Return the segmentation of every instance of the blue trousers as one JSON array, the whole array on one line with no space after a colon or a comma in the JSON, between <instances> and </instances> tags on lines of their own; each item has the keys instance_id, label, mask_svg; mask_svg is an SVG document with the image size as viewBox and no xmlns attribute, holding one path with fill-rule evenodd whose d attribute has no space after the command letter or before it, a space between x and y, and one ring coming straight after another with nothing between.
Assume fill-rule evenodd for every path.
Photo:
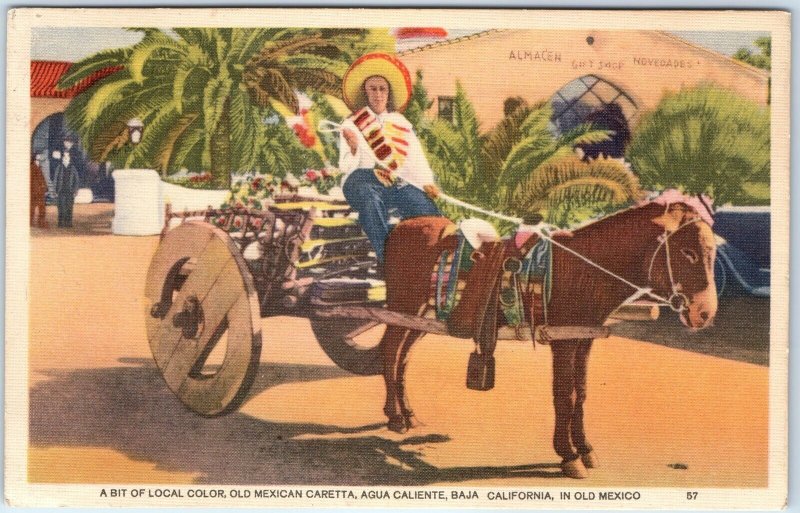
<instances>
[{"instance_id":1,"label":"blue trousers","mask_svg":"<svg viewBox=\"0 0 800 513\"><path fill-rule=\"evenodd\" d=\"M402 183L387 187L378 180L372 169L362 168L354 171L348 176L343 186L343 192L346 199L352 208L358 212L360 223L375 250L379 262L384 262L384 245L391 229L389 222L389 210L396 209L397 213L401 219L424 216L438 216L442 215L431 199L422 191L411 185Z\"/></svg>"}]
</instances>

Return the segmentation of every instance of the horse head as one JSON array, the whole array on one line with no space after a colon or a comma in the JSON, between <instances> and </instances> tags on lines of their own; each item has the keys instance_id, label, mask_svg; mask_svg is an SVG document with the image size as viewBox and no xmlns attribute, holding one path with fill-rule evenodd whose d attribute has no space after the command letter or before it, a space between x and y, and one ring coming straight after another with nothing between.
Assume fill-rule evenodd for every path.
<instances>
[{"instance_id":1,"label":"horse head","mask_svg":"<svg viewBox=\"0 0 800 513\"><path fill-rule=\"evenodd\" d=\"M716 250L715 239L710 225L700 214L697 209L684 202L667 203L662 215L655 216L651 221L664 229L648 263L648 276L653 292L669 299L670 306L680 314L680 318L684 325L694 330L702 329L712 324L717 311L717 292L713 273Z\"/></svg>"}]
</instances>

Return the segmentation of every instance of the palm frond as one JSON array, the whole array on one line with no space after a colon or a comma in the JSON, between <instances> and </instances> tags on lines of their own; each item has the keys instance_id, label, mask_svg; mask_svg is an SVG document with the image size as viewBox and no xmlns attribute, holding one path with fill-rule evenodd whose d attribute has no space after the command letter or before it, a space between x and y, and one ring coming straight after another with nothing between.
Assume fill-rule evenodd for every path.
<instances>
[{"instance_id":1,"label":"palm frond","mask_svg":"<svg viewBox=\"0 0 800 513\"><path fill-rule=\"evenodd\" d=\"M546 212L549 221L564 224L581 221L580 216L587 216L613 208L618 208L640 198L641 192L638 179L621 160L603 158L585 162L573 155L543 164L514 190L510 204L513 211L520 215L531 212Z\"/></svg>"},{"instance_id":2,"label":"palm frond","mask_svg":"<svg viewBox=\"0 0 800 513\"><path fill-rule=\"evenodd\" d=\"M307 91L312 91L335 96L341 96L341 79L337 74L321 69L293 69L289 68L285 74L287 82L294 83L298 90Z\"/></svg>"},{"instance_id":3,"label":"palm frond","mask_svg":"<svg viewBox=\"0 0 800 513\"><path fill-rule=\"evenodd\" d=\"M167 128L165 137L161 143L159 148L155 153L156 157L155 164L160 171L164 172L168 171L171 162L175 162L174 155L177 142L184 134L191 125L199 116L197 113L185 115L174 121L170 120L173 123ZM175 111L179 116L181 113L176 107Z\"/></svg>"},{"instance_id":4,"label":"palm frond","mask_svg":"<svg viewBox=\"0 0 800 513\"><path fill-rule=\"evenodd\" d=\"M127 67L131 76L136 82L141 83L144 79L144 68L147 62L151 57L160 52L172 52L182 55L186 55L187 51L187 47L159 30L155 30L147 34L144 39L135 45L129 58Z\"/></svg>"},{"instance_id":5,"label":"palm frond","mask_svg":"<svg viewBox=\"0 0 800 513\"><path fill-rule=\"evenodd\" d=\"M223 71L209 81L204 90L203 99L203 115L207 136L209 139L216 130L224 109L224 105L227 100L233 84L227 74Z\"/></svg>"},{"instance_id":6,"label":"palm frond","mask_svg":"<svg viewBox=\"0 0 800 513\"><path fill-rule=\"evenodd\" d=\"M109 106L122 100L126 94L136 83L132 78L120 78L104 84L94 92L86 106L86 120L90 123L96 120L102 111Z\"/></svg>"},{"instance_id":7,"label":"palm frond","mask_svg":"<svg viewBox=\"0 0 800 513\"><path fill-rule=\"evenodd\" d=\"M67 71L59 80L57 86L57 90L66 90L76 85L96 72L108 68L118 66L125 66L131 53L131 48L117 48L101 51L96 53L71 65Z\"/></svg>"},{"instance_id":8,"label":"palm frond","mask_svg":"<svg viewBox=\"0 0 800 513\"><path fill-rule=\"evenodd\" d=\"M172 159L169 164L169 170L179 170L180 168L193 169L208 169L202 165L202 159L203 145L205 141L205 136L202 123L202 119L198 116L194 121L188 125L181 135L176 141L172 153Z\"/></svg>"},{"instance_id":9,"label":"palm frond","mask_svg":"<svg viewBox=\"0 0 800 513\"><path fill-rule=\"evenodd\" d=\"M590 145L610 140L615 133L610 130L594 129L592 125L588 123L581 123L561 135L559 142L561 145L573 147L581 145Z\"/></svg>"},{"instance_id":10,"label":"palm frond","mask_svg":"<svg viewBox=\"0 0 800 513\"><path fill-rule=\"evenodd\" d=\"M503 161L507 158L513 147L522 137L521 125L530 113L532 109L529 105L523 104L506 116L486 134L482 140L481 148L482 156L482 164L481 168L486 172L495 172L496 175L502 167Z\"/></svg>"}]
</instances>

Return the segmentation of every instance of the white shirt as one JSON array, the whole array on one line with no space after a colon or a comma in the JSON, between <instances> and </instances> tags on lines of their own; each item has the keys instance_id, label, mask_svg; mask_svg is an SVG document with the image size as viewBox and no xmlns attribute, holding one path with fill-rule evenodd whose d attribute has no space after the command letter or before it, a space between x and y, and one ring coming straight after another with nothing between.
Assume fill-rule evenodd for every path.
<instances>
[{"instance_id":1,"label":"white shirt","mask_svg":"<svg viewBox=\"0 0 800 513\"><path fill-rule=\"evenodd\" d=\"M386 112L376 115L378 123L382 125L387 120L396 125L409 129L406 137L408 142L407 157L394 173L398 177L410 183L421 187L435 183L434 176L411 124L403 115L397 112ZM356 169L365 168L372 169L378 161L360 130L356 127L352 120L346 119L342 124L342 129L347 128L355 133L358 141L356 153L352 153L342 132L340 133L339 152L339 169L344 175L343 184L351 172Z\"/></svg>"}]
</instances>

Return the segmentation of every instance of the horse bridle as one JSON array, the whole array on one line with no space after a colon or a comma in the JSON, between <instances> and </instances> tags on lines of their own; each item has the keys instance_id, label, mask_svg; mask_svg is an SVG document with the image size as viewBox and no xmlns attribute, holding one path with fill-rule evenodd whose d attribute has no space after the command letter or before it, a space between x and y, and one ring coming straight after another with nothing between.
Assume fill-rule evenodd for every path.
<instances>
[{"instance_id":1,"label":"horse bridle","mask_svg":"<svg viewBox=\"0 0 800 513\"><path fill-rule=\"evenodd\" d=\"M652 268L656 257L663 245L666 251L668 276L670 280L671 294L669 298L665 298L653 292L652 287L648 288L639 286L593 261L580 253L557 241L543 230L537 230L538 235L542 238L548 240L554 245L568 252L592 266L635 289L636 293L627 299L626 303L647 295L659 303L670 307L673 311L680 313L688 308L689 300L687 296L678 290L678 285L674 279L669 251L668 239L687 226L703 219L697 216L682 224L673 231L666 230L658 238L659 244L653 254L648 271L648 285L652 285Z\"/></svg>"},{"instance_id":2,"label":"horse bridle","mask_svg":"<svg viewBox=\"0 0 800 513\"><path fill-rule=\"evenodd\" d=\"M673 231L666 230L658 237L659 243L651 258L648 270L648 283L652 285L652 270L656 257L663 246L665 250L666 264L671 290L671 295L667 298L666 303L672 310L678 313L682 312L688 308L689 298L679 290L678 285L675 281L672 269L669 242L669 238L677 233L685 227L703 220L699 215L682 224Z\"/></svg>"}]
</instances>

